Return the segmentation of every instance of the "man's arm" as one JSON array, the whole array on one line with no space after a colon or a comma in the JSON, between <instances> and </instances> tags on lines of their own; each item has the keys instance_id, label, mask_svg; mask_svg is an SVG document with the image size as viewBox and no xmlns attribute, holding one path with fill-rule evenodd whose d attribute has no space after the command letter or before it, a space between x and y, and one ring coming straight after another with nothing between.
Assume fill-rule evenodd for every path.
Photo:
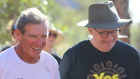
<instances>
[{"instance_id":1,"label":"man's arm","mask_svg":"<svg viewBox=\"0 0 140 79\"><path fill-rule=\"evenodd\" d=\"M55 76L54 79L60 79L60 75L59 70L58 68L57 70L54 76Z\"/></svg>"},{"instance_id":2,"label":"man's arm","mask_svg":"<svg viewBox=\"0 0 140 79\"><path fill-rule=\"evenodd\" d=\"M71 73L72 63L72 59L71 52L67 51L64 55L62 59L59 67L60 73L60 78L63 79L71 79Z\"/></svg>"},{"instance_id":3,"label":"man's arm","mask_svg":"<svg viewBox=\"0 0 140 79\"><path fill-rule=\"evenodd\" d=\"M136 71L136 78L134 79L140 79L140 52L138 50L137 54L138 53L136 57L136 62L137 60L136 66L137 64Z\"/></svg>"},{"instance_id":4,"label":"man's arm","mask_svg":"<svg viewBox=\"0 0 140 79\"><path fill-rule=\"evenodd\" d=\"M2 63L1 64L1 59L0 61L0 79L3 79L3 72L4 68L2 67L4 67Z\"/></svg>"}]
</instances>

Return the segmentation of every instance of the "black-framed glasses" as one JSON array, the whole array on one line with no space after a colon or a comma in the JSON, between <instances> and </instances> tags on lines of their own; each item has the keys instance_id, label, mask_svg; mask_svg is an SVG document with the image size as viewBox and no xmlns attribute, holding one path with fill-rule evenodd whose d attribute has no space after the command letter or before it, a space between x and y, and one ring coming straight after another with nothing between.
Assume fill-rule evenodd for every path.
<instances>
[{"instance_id":1,"label":"black-framed glasses","mask_svg":"<svg viewBox=\"0 0 140 79\"><path fill-rule=\"evenodd\" d=\"M119 34L121 30L120 29L118 30L109 31L105 31L101 32L96 29L94 29L95 31L99 33L102 38L104 38L108 37L109 34L112 33L110 34L114 37L118 35L119 35Z\"/></svg>"},{"instance_id":2,"label":"black-framed glasses","mask_svg":"<svg viewBox=\"0 0 140 79\"><path fill-rule=\"evenodd\" d=\"M57 34L55 33L49 32L49 37L53 36L55 39L57 36Z\"/></svg>"}]
</instances>

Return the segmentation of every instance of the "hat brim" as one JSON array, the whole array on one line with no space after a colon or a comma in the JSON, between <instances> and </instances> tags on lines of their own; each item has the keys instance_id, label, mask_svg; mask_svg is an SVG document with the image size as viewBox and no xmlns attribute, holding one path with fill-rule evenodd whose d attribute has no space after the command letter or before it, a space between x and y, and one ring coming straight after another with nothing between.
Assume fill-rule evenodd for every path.
<instances>
[{"instance_id":1,"label":"hat brim","mask_svg":"<svg viewBox=\"0 0 140 79\"><path fill-rule=\"evenodd\" d=\"M94 28L99 29L114 29L119 28L126 25L131 23L133 21L130 19L119 19L118 21L112 22L98 23L89 23L88 20L84 20L77 23L77 26L86 27Z\"/></svg>"},{"instance_id":2,"label":"hat brim","mask_svg":"<svg viewBox=\"0 0 140 79\"><path fill-rule=\"evenodd\" d=\"M121 38L119 39L124 38L128 38L128 36L126 35L118 35L118 38Z\"/></svg>"},{"instance_id":3,"label":"hat brim","mask_svg":"<svg viewBox=\"0 0 140 79\"><path fill-rule=\"evenodd\" d=\"M52 30L50 29L49 31L57 34L56 42L54 43L58 44L61 43L64 39L64 35L61 33L54 30Z\"/></svg>"}]
</instances>

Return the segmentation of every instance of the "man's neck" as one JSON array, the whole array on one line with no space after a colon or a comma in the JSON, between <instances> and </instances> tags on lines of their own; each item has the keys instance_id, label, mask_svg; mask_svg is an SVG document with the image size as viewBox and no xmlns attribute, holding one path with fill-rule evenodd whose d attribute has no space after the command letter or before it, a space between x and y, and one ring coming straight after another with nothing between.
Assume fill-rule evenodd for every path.
<instances>
[{"instance_id":1,"label":"man's neck","mask_svg":"<svg viewBox=\"0 0 140 79\"><path fill-rule=\"evenodd\" d=\"M101 50L101 46L100 48L97 43L96 45L93 39L90 40L90 41L93 46L97 49L102 52L109 52L102 49Z\"/></svg>"},{"instance_id":2,"label":"man's neck","mask_svg":"<svg viewBox=\"0 0 140 79\"><path fill-rule=\"evenodd\" d=\"M24 51L20 45L16 45L18 46L15 46L15 50L20 59L27 63L32 64L34 64L38 62L40 58L41 57L32 57Z\"/></svg>"}]
</instances>

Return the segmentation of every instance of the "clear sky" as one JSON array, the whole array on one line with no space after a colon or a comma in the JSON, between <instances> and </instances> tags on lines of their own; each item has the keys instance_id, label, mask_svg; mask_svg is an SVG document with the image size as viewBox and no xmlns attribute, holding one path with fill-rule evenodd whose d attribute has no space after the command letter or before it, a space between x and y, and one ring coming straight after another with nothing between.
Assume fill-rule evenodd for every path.
<instances>
[{"instance_id":1,"label":"clear sky","mask_svg":"<svg viewBox=\"0 0 140 79\"><path fill-rule=\"evenodd\" d=\"M140 0L129 0L129 8L131 17L134 23L140 22Z\"/></svg>"}]
</instances>

